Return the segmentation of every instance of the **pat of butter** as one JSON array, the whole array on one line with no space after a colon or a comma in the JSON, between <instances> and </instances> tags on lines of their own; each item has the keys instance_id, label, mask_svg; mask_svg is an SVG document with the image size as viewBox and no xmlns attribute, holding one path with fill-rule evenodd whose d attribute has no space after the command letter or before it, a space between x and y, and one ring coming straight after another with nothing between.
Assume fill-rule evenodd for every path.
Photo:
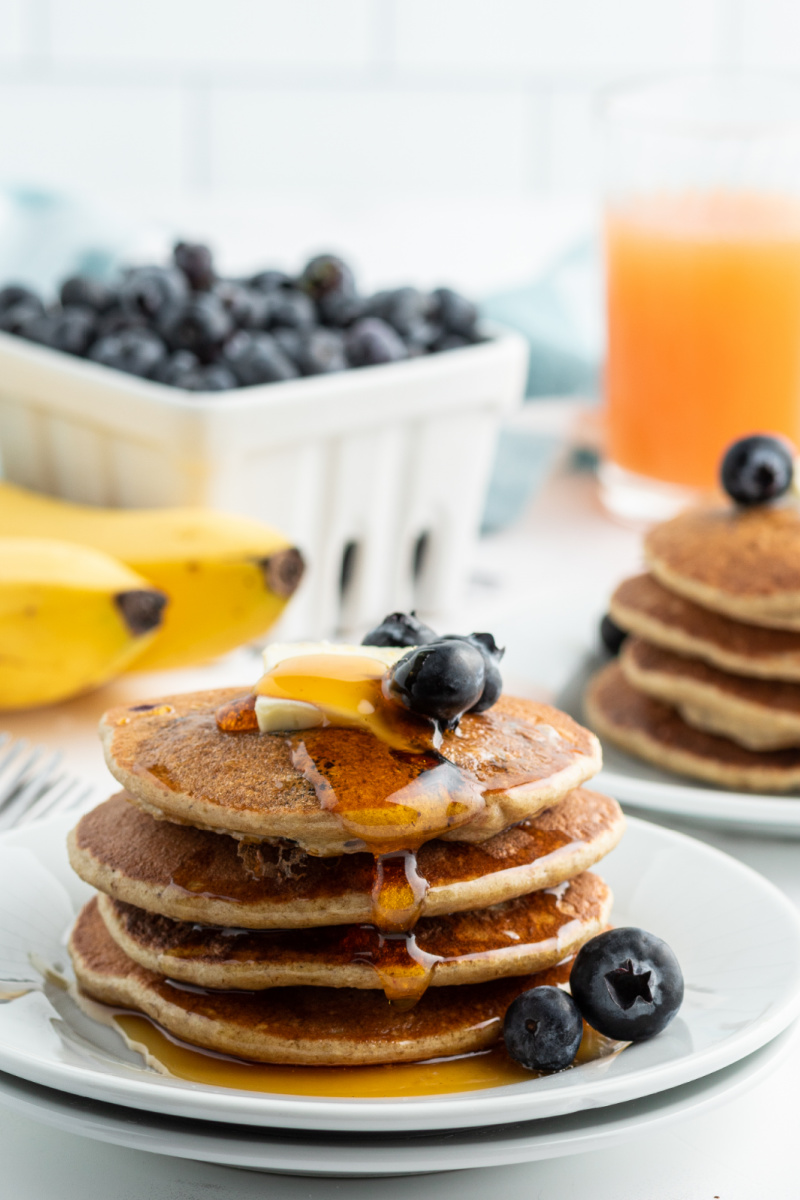
<instances>
[{"instance_id":1,"label":"pat of butter","mask_svg":"<svg viewBox=\"0 0 800 1200\"><path fill-rule=\"evenodd\" d=\"M361 645L352 645L322 641L318 642L280 643L269 644L263 652L264 672L268 672L283 661L299 657L328 655L347 656L372 659L383 663L388 668L409 652L412 647L373 647Z\"/></svg>"},{"instance_id":2,"label":"pat of butter","mask_svg":"<svg viewBox=\"0 0 800 1200\"><path fill-rule=\"evenodd\" d=\"M323 724L324 714L322 710L313 704L295 700L258 695L255 704L255 712L260 732L265 733L287 732L313 728Z\"/></svg>"}]
</instances>

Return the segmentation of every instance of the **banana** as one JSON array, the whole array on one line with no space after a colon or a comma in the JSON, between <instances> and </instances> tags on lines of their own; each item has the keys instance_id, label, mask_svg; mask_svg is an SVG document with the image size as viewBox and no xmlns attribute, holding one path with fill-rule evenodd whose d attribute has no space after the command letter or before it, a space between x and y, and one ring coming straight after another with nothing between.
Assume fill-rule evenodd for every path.
<instances>
[{"instance_id":1,"label":"banana","mask_svg":"<svg viewBox=\"0 0 800 1200\"><path fill-rule=\"evenodd\" d=\"M158 669L192 665L217 656L267 632L295 590L303 573L303 557L281 534L255 520L198 508L135 510L94 508L48 497L0 481L0 536L64 538L115 556L170 598L159 635L136 661L136 669Z\"/></svg>"},{"instance_id":2,"label":"banana","mask_svg":"<svg viewBox=\"0 0 800 1200\"><path fill-rule=\"evenodd\" d=\"M0 710L46 705L90 689L113 677L139 655L156 634L168 598L123 564L100 551L70 542L45 539L0 537Z\"/></svg>"}]
</instances>

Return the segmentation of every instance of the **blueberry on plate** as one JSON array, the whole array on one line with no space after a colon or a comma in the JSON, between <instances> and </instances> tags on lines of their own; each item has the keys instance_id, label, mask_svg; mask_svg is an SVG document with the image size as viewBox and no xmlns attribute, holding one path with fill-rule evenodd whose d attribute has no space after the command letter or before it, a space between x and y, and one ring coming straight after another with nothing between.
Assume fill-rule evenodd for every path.
<instances>
[{"instance_id":1,"label":"blueberry on plate","mask_svg":"<svg viewBox=\"0 0 800 1200\"><path fill-rule=\"evenodd\" d=\"M189 288L184 274L175 268L166 268L155 266L147 266L129 271L121 283L119 291L119 302L121 307L130 314L144 317L150 321L154 321L168 311L182 305L189 295Z\"/></svg>"},{"instance_id":2,"label":"blueberry on plate","mask_svg":"<svg viewBox=\"0 0 800 1200\"><path fill-rule=\"evenodd\" d=\"M734 442L726 451L721 464L720 475L722 487L735 502L742 506L753 506L766 503L785 494L791 486L793 474L793 448L781 438L767 435L753 435Z\"/></svg>"},{"instance_id":3,"label":"blueberry on plate","mask_svg":"<svg viewBox=\"0 0 800 1200\"><path fill-rule=\"evenodd\" d=\"M167 349L162 340L154 333L146 329L135 328L102 337L93 344L88 353L89 358L106 366L141 377L152 377L167 356Z\"/></svg>"},{"instance_id":4,"label":"blueberry on plate","mask_svg":"<svg viewBox=\"0 0 800 1200\"><path fill-rule=\"evenodd\" d=\"M29 326L43 316L43 307L38 298L27 300L23 299L0 310L0 330L20 336L26 336L26 332Z\"/></svg>"},{"instance_id":5,"label":"blueberry on plate","mask_svg":"<svg viewBox=\"0 0 800 1200\"><path fill-rule=\"evenodd\" d=\"M230 369L221 363L214 363L207 365L199 365L184 374L176 385L185 390L195 392L212 392L233 390L239 386L238 380Z\"/></svg>"},{"instance_id":6,"label":"blueberry on plate","mask_svg":"<svg viewBox=\"0 0 800 1200\"><path fill-rule=\"evenodd\" d=\"M354 276L348 265L338 256L331 254L322 254L314 257L306 265L298 281L299 287L318 302L323 296L333 293L348 295L355 295L356 290Z\"/></svg>"},{"instance_id":7,"label":"blueberry on plate","mask_svg":"<svg viewBox=\"0 0 800 1200\"><path fill-rule=\"evenodd\" d=\"M161 362L154 372L153 377L156 381L172 386L183 386L182 379L197 369L201 365L197 356L190 351L180 350L171 354Z\"/></svg>"},{"instance_id":8,"label":"blueberry on plate","mask_svg":"<svg viewBox=\"0 0 800 1200\"><path fill-rule=\"evenodd\" d=\"M628 636L627 632L618 625L609 614L605 614L600 621L599 633L602 644L605 649L611 656L616 657Z\"/></svg>"},{"instance_id":9,"label":"blueberry on plate","mask_svg":"<svg viewBox=\"0 0 800 1200\"><path fill-rule=\"evenodd\" d=\"M401 338L391 325L377 317L366 317L359 320L347 331L345 345L350 365L356 367L372 365L401 360L408 357L408 352Z\"/></svg>"},{"instance_id":10,"label":"blueberry on plate","mask_svg":"<svg viewBox=\"0 0 800 1200\"><path fill-rule=\"evenodd\" d=\"M372 646L409 647L423 645L438 640L438 635L428 626L419 620L414 613L395 612L387 615L382 622L363 637L362 645Z\"/></svg>"},{"instance_id":11,"label":"blueberry on plate","mask_svg":"<svg viewBox=\"0 0 800 1200\"><path fill-rule=\"evenodd\" d=\"M480 650L468 641L452 639L432 642L413 649L391 668L388 683L389 694L414 713L432 718L443 726L453 728L461 717L480 700L485 686L485 660Z\"/></svg>"},{"instance_id":12,"label":"blueberry on plate","mask_svg":"<svg viewBox=\"0 0 800 1200\"><path fill-rule=\"evenodd\" d=\"M683 1000L684 982L680 966L674 953L663 940L643 930L632 927L622 927L605 932L585 943L576 957L570 976L571 992L585 1020L600 1033L612 1039L635 1042L649 1038L661 1032L675 1016Z\"/></svg>"},{"instance_id":13,"label":"blueberry on plate","mask_svg":"<svg viewBox=\"0 0 800 1200\"><path fill-rule=\"evenodd\" d=\"M221 302L237 328L250 329L265 329L269 320L271 308L269 296L265 293L232 280L221 280L214 288L214 293Z\"/></svg>"},{"instance_id":14,"label":"blueberry on plate","mask_svg":"<svg viewBox=\"0 0 800 1200\"><path fill-rule=\"evenodd\" d=\"M45 313L28 323L23 331L26 338L60 351L78 356L84 356L97 335L96 320L96 313L87 307L74 305Z\"/></svg>"},{"instance_id":15,"label":"blueberry on plate","mask_svg":"<svg viewBox=\"0 0 800 1200\"><path fill-rule=\"evenodd\" d=\"M510 1005L505 1015L503 1034L506 1050L511 1057L528 1070L551 1071L563 1070L572 1064L580 1046L583 1032L583 1021L578 1007L572 997L562 989L552 986L539 986L521 993Z\"/></svg>"},{"instance_id":16,"label":"blueberry on plate","mask_svg":"<svg viewBox=\"0 0 800 1200\"><path fill-rule=\"evenodd\" d=\"M469 712L480 713L486 711L496 703L502 692L502 678L499 668L499 664L505 652L504 648L498 647L492 634L488 633L474 633L467 635L445 635L446 639L464 640L475 646L483 654L485 669L485 679L484 688L479 701L470 708Z\"/></svg>"},{"instance_id":17,"label":"blueberry on plate","mask_svg":"<svg viewBox=\"0 0 800 1200\"><path fill-rule=\"evenodd\" d=\"M277 382L297 377L298 371L295 365L284 353L275 339L268 333L241 330L231 337L223 349L222 362L233 374L242 386L251 386L264 383Z\"/></svg>"},{"instance_id":18,"label":"blueberry on plate","mask_svg":"<svg viewBox=\"0 0 800 1200\"><path fill-rule=\"evenodd\" d=\"M474 303L450 288L440 287L433 292L436 316L447 332L455 335L459 335L469 341L475 340L478 311Z\"/></svg>"},{"instance_id":19,"label":"blueberry on plate","mask_svg":"<svg viewBox=\"0 0 800 1200\"><path fill-rule=\"evenodd\" d=\"M317 316L314 304L308 295L301 291L292 288L278 289L270 295L269 329L284 327L297 330L304 333L309 331L317 325Z\"/></svg>"},{"instance_id":20,"label":"blueberry on plate","mask_svg":"<svg viewBox=\"0 0 800 1200\"><path fill-rule=\"evenodd\" d=\"M261 291L268 293L293 286L293 279L284 272L274 269L267 269L249 278L248 285Z\"/></svg>"},{"instance_id":21,"label":"blueberry on plate","mask_svg":"<svg viewBox=\"0 0 800 1200\"><path fill-rule=\"evenodd\" d=\"M180 241L173 248L173 260L177 268L182 271L193 291L208 291L213 287L215 276L211 251L206 245L199 243L189 243Z\"/></svg>"}]
</instances>

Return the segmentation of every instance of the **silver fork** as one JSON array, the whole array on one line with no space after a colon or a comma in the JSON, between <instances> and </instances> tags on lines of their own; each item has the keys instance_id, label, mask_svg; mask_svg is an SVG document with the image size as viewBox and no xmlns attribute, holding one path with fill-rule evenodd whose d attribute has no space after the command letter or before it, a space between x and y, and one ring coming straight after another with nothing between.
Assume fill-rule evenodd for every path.
<instances>
[{"instance_id":1,"label":"silver fork","mask_svg":"<svg viewBox=\"0 0 800 1200\"><path fill-rule=\"evenodd\" d=\"M58 770L64 756L59 751L50 751L42 745L32 745L25 739L18 739L3 731L0 735L0 832L25 825L44 817L76 810L88 802L94 791L93 785Z\"/></svg>"}]
</instances>

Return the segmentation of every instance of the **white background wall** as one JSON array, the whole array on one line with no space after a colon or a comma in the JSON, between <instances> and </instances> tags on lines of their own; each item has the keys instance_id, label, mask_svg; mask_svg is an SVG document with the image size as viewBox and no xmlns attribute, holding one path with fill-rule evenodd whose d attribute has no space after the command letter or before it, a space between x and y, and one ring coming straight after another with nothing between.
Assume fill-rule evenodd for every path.
<instances>
[{"instance_id":1,"label":"white background wall","mask_svg":"<svg viewBox=\"0 0 800 1200\"><path fill-rule=\"evenodd\" d=\"M84 191L322 198L342 196L525 196L581 192L591 179L591 98L593 89L609 79L657 69L740 63L800 70L800 2L796 0L0 0L0 181L34 181Z\"/></svg>"}]
</instances>

